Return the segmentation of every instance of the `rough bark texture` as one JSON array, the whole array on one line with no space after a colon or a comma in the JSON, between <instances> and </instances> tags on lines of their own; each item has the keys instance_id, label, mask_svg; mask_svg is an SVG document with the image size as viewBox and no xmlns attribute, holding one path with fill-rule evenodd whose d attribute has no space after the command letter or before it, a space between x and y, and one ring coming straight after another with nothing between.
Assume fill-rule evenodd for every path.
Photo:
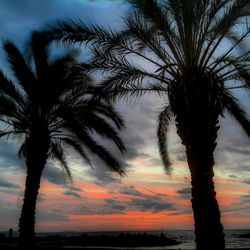
<instances>
[{"instance_id":1,"label":"rough bark texture","mask_svg":"<svg viewBox=\"0 0 250 250\"><path fill-rule=\"evenodd\" d=\"M196 250L208 250L216 249L221 250L225 249L225 244L223 230L220 220L220 213L218 204L216 198L213 179L214 174L213 169L214 163L214 159L213 155L216 144L218 125L218 118L221 111L220 100L220 84L222 84L217 77L209 72L201 72L194 70L186 73L180 80L170 88L169 97L172 110L176 117L177 132L186 148L186 153L191 174L192 194L192 204L194 215L195 226Z\"/></svg>"},{"instance_id":2,"label":"rough bark texture","mask_svg":"<svg viewBox=\"0 0 250 250\"><path fill-rule=\"evenodd\" d=\"M221 250L225 249L225 244L222 223L221 225L219 207L216 198L216 193L214 189L213 175L214 177L213 168L214 163L213 152L216 145L215 143L217 128L216 126L206 128L196 127L190 134L190 130L187 132L186 128L178 124L178 131L183 143L186 147L186 153L191 174L192 196L192 206L194 214L196 249L201 250L216 249Z\"/></svg>"},{"instance_id":3,"label":"rough bark texture","mask_svg":"<svg viewBox=\"0 0 250 250\"><path fill-rule=\"evenodd\" d=\"M35 214L37 198L38 193L40 186L40 181L43 170L47 160L48 142L46 135L43 133L37 133L32 134L27 140L25 152L27 171L23 204L21 214L19 221L19 249L26 250L30 250L35 249Z\"/></svg>"},{"instance_id":4,"label":"rough bark texture","mask_svg":"<svg viewBox=\"0 0 250 250\"><path fill-rule=\"evenodd\" d=\"M28 170L27 173L26 181L25 186L25 190L23 204L21 214L19 221L19 248L21 249L25 249L29 250L35 248L35 230L34 232L35 224L35 214L37 197L40 186L41 170L36 172Z\"/></svg>"},{"instance_id":5,"label":"rough bark texture","mask_svg":"<svg viewBox=\"0 0 250 250\"><path fill-rule=\"evenodd\" d=\"M216 144L218 125L218 118L222 110L219 99L221 90L220 86L223 84L218 77L210 72L202 71L195 69L189 71L188 68L186 74L182 75L178 81L169 87L169 99L172 110L176 117L177 132L186 148L186 154L191 175L192 193L192 205L194 214L196 249L201 250L216 249L221 250L225 249L225 243L222 225L220 221L220 212L215 193L213 178L214 174L213 169L214 163L214 159L213 155Z\"/></svg>"}]
</instances>

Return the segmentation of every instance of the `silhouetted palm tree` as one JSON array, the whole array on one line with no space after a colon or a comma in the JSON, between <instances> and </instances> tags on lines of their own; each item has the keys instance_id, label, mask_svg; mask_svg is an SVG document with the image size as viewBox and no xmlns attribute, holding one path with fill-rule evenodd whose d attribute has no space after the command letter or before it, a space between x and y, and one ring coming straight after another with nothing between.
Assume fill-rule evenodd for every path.
<instances>
[{"instance_id":1,"label":"silhouetted palm tree","mask_svg":"<svg viewBox=\"0 0 250 250\"><path fill-rule=\"evenodd\" d=\"M3 125L0 136L8 136L12 134L23 134L23 142L18 153L26 159L27 173L23 206L19 223L20 245L21 249L33 249L35 242L35 211L41 176L48 158L57 160L70 178L70 172L65 155L65 149L69 147L77 151L86 162L90 164L86 149L99 157L113 170L123 175L123 171L120 162L106 149L93 138L94 133L113 141L122 153L125 149L117 131L124 126L122 119L116 112L113 107L102 101L91 98L94 89L91 79L83 70L76 67L72 68L76 62L77 53L73 51L55 60L48 60L48 42L45 36L40 33L33 33L32 40L32 49L34 64L27 64L22 54L12 42L4 42L4 48L15 79L15 82L8 80L0 71L0 119Z\"/></svg>"},{"instance_id":2,"label":"silhouetted palm tree","mask_svg":"<svg viewBox=\"0 0 250 250\"><path fill-rule=\"evenodd\" d=\"M217 132L219 128L218 118L228 111L238 122L250 137L250 123L244 110L230 89L241 87L250 88L250 78L249 67L250 51L245 45L245 41L250 32L247 20L242 18L250 15L250 1L234 0L129 0L135 11L125 20L126 28L119 32L94 25L86 25L80 21L67 21L59 23L56 27L50 27L55 39L70 42L87 42L92 45L93 60L91 65L93 70L98 69L110 74L108 78L102 83L102 90L107 97L114 98L125 96L139 96L147 92L154 92L165 94L167 104L159 115L158 132L160 154L165 166L169 167L166 142L170 118L174 116L178 134L186 148L186 153L192 181L192 205L194 213L196 242L197 249L224 249L225 245L223 230L220 220L220 213L214 190L213 175L214 158L213 154L216 144Z\"/></svg>"}]
</instances>

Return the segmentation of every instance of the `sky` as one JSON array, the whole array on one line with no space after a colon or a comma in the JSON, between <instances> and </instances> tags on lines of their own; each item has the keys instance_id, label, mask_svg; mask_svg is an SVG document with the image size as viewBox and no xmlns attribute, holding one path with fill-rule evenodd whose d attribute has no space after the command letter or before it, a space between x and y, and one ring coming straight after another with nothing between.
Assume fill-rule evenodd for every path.
<instances>
[{"instance_id":1,"label":"sky","mask_svg":"<svg viewBox=\"0 0 250 250\"><path fill-rule=\"evenodd\" d=\"M170 175L165 174L158 152L156 136L157 116L166 100L157 96L148 95L136 101L121 101L116 104L118 111L123 115L126 122L126 129L121 133L127 147L126 155L120 155L114 148L114 152L127 166L127 175L123 178L109 171L107 167L98 159L92 155L95 168L91 169L73 152L69 152L68 157L73 177L73 183L68 180L55 162L48 162L42 178L42 182L37 204L36 231L98 231L133 230L193 229L193 218L190 199L190 177L188 168L186 163L185 150L176 134L174 123L170 127L168 144L172 163L172 171ZM97 0L0 0L0 36L1 42L7 39L14 41L21 50L32 30L42 28L46 23L50 23L67 18L80 19L86 22L91 22L118 28L122 25L122 16L126 16L129 7L121 1ZM220 122L221 127L218 137L218 144L215 154L215 182L217 197L222 212L222 222L225 228L250 228L250 141L236 122L226 115ZM11 228L17 230L23 196L26 169L24 160L17 157L19 143L15 140L0 140L0 232ZM249 94L238 91L237 96L241 98L246 109L250 114ZM9 74L2 47L0 53L0 68Z\"/></svg>"}]
</instances>

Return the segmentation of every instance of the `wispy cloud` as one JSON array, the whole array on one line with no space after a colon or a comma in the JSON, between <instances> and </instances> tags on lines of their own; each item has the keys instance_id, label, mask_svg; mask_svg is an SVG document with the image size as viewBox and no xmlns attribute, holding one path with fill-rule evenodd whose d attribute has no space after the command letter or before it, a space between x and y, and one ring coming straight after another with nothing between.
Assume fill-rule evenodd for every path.
<instances>
[{"instance_id":1,"label":"wispy cloud","mask_svg":"<svg viewBox=\"0 0 250 250\"><path fill-rule=\"evenodd\" d=\"M3 187L3 188L14 189L19 189L20 187L20 186L14 183L8 181L1 178L0 179L0 188Z\"/></svg>"}]
</instances>

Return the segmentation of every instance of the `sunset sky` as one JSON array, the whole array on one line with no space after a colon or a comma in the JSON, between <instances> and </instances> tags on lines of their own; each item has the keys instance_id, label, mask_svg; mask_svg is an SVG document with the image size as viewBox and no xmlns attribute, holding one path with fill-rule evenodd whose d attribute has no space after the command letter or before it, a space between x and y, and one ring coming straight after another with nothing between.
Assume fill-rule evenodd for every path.
<instances>
[{"instance_id":1,"label":"sunset sky","mask_svg":"<svg viewBox=\"0 0 250 250\"><path fill-rule=\"evenodd\" d=\"M96 157L92 157L95 168L91 169L74 152L69 152L68 158L73 177L73 184L65 177L56 162L48 162L43 177L37 207L37 231L90 231L176 229L193 229L193 218L190 200L190 177L188 168L186 164L185 150L175 132L174 122L170 129L168 142L172 167L171 175L166 175L160 160L157 147L156 132L157 116L166 100L157 96L148 95L136 101L121 101L117 103L118 110L123 115L127 125L122 135L127 146L127 153L120 155L114 148L114 152L127 166L127 176L123 178L109 172L108 168ZM67 18L78 18L84 21L107 25L119 29L122 25L121 16L126 16L130 8L123 1L115 0L19 0L0 0L0 38L13 40L21 50L29 37L31 31L42 27L47 23ZM250 228L250 140L243 132L236 122L226 115L220 122L221 127L218 138L218 144L215 155L216 162L215 171L215 180L217 195L222 214L222 222L226 228ZM21 208L25 178L25 162L17 157L19 142L13 139L8 141L1 139L0 144L0 231L6 230L10 228L17 230L18 220ZM242 91L236 92L250 115L250 95ZM0 67L7 75L9 71L4 58L4 54L1 48L0 53Z\"/></svg>"}]
</instances>

